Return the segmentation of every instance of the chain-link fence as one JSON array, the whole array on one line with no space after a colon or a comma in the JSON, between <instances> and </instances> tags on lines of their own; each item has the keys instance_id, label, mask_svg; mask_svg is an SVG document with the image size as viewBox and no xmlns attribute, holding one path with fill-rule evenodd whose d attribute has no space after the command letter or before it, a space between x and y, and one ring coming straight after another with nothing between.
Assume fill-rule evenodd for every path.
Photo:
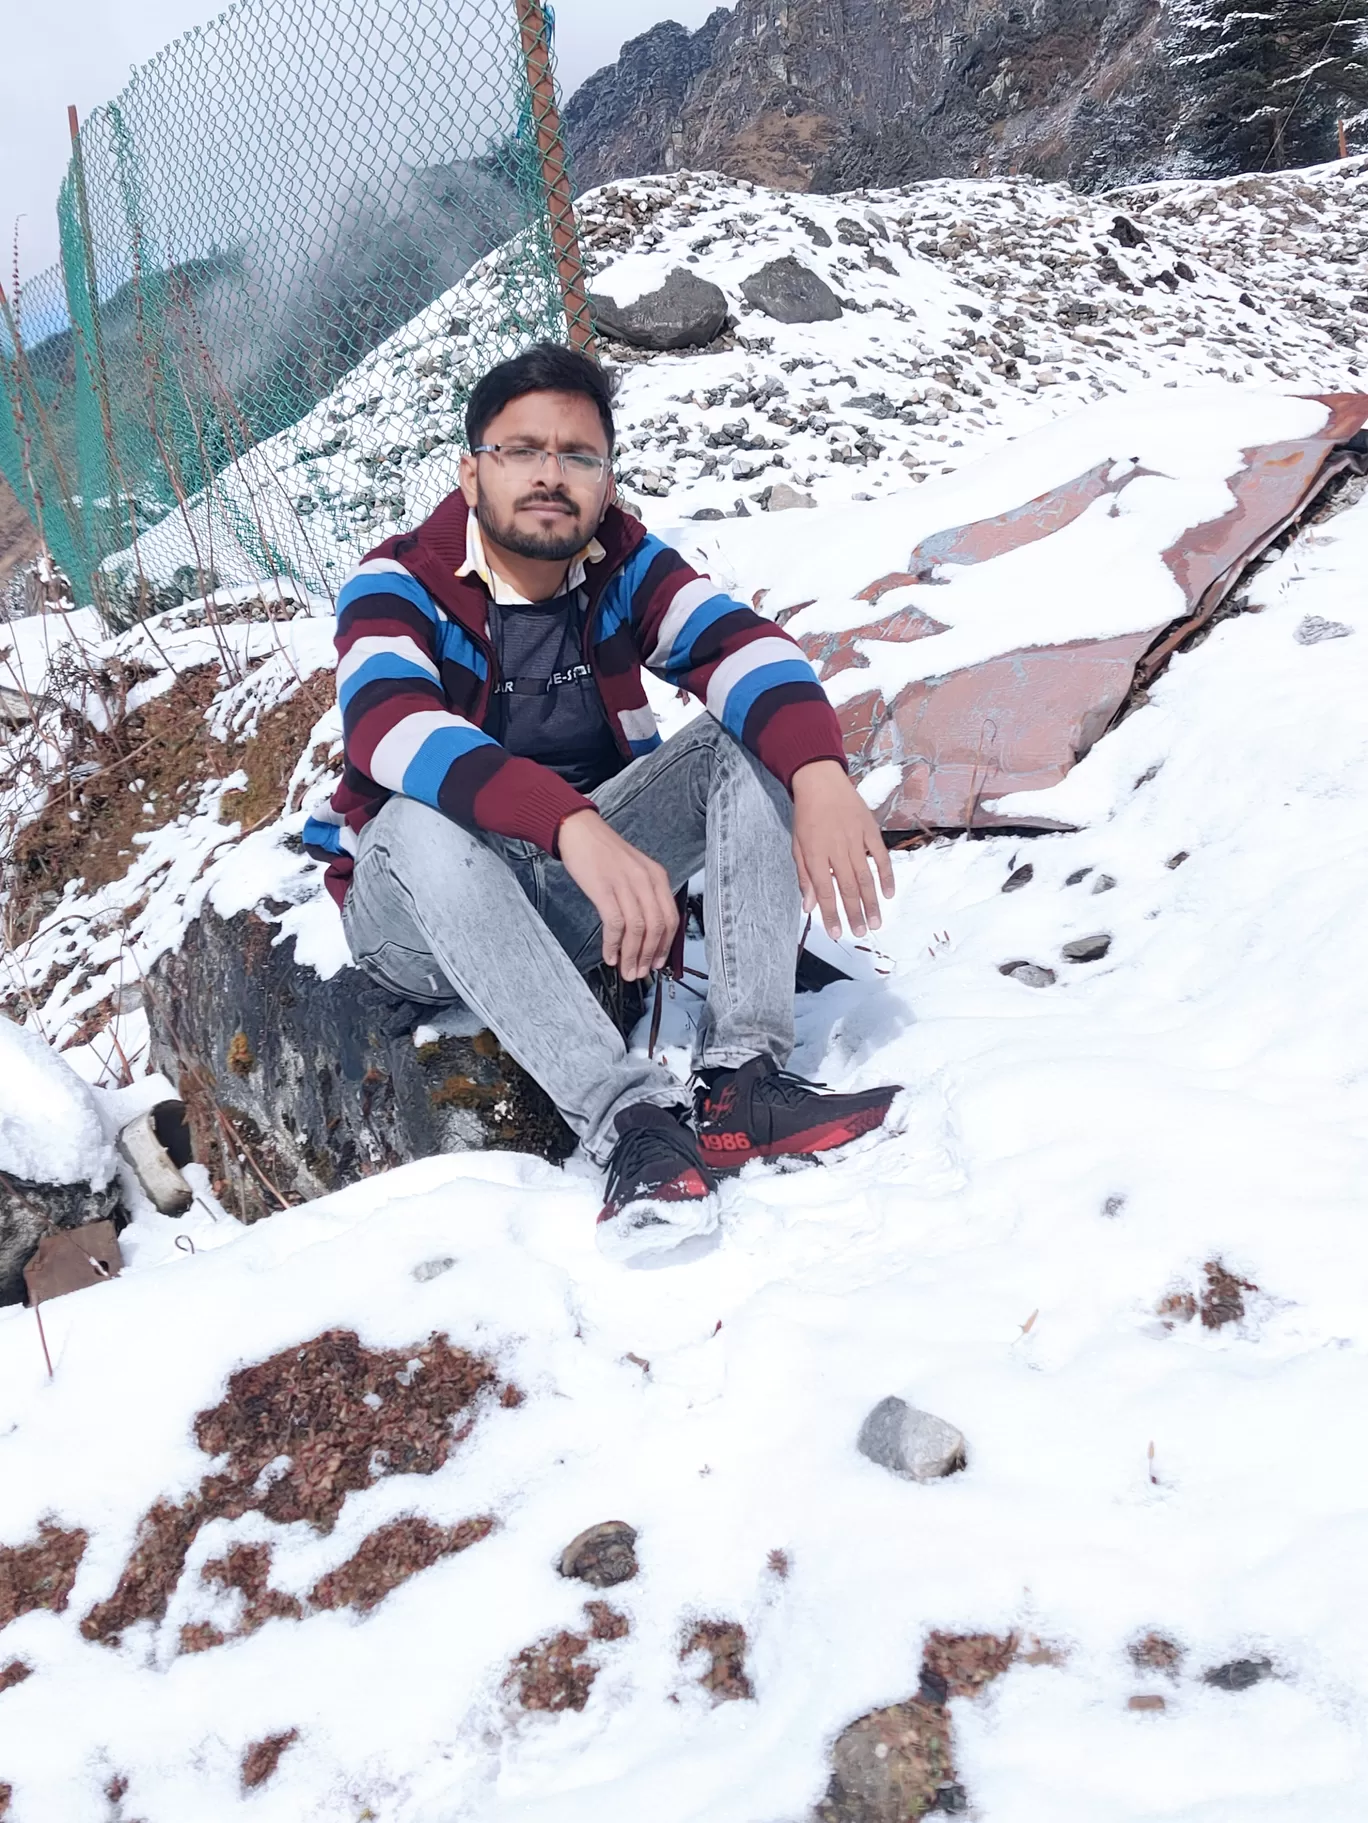
<instances>
[{"instance_id":1,"label":"chain-link fence","mask_svg":"<svg viewBox=\"0 0 1368 1823\"><path fill-rule=\"evenodd\" d=\"M551 70L549 11L536 0L245 0L176 41L82 124L58 205L61 263L6 298L0 320L0 464L77 593L120 620L221 582L276 575L326 589L389 521L349 503L330 513L304 510L288 484L290 450L271 446L303 418L326 443L329 399L364 375L382 391L385 415L406 417L414 446L449 446L452 486L468 388L488 364L543 336L584 342L590 336ZM462 361L435 376L401 355L412 325L449 305L463 313Z\"/></svg>"}]
</instances>

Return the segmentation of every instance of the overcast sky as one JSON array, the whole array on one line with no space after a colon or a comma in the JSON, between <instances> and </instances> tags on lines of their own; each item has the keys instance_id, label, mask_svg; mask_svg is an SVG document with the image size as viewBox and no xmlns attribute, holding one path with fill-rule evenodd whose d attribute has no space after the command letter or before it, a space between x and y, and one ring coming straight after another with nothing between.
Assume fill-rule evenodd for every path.
<instances>
[{"instance_id":1,"label":"overcast sky","mask_svg":"<svg viewBox=\"0 0 1368 1823\"><path fill-rule=\"evenodd\" d=\"M130 66L145 62L172 39L223 10L222 0L69 0L59 15L32 0L3 0L5 52L0 67L0 271L8 286L16 217L20 272L30 276L57 257L55 198L69 155L66 108L73 101L82 114L114 96L127 80ZM695 27L723 0L557 0L557 40L563 96L600 65L613 60L621 43L667 17Z\"/></svg>"}]
</instances>

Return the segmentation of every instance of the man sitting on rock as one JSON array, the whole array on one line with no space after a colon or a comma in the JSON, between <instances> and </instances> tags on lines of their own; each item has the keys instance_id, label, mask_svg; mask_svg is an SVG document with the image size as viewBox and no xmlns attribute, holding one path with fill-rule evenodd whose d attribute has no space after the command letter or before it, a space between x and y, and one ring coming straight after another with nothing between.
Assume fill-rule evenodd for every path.
<instances>
[{"instance_id":1,"label":"man sitting on rock","mask_svg":"<svg viewBox=\"0 0 1368 1823\"><path fill-rule=\"evenodd\" d=\"M602 369L579 351L544 343L488 372L470 398L459 486L414 532L387 540L359 565L338 594L337 673L347 763L328 819L312 819L306 840L324 857L355 961L383 986L415 1002L465 1002L547 1092L608 1179L599 1242L616 1257L670 1246L717 1225L717 1176L756 1158L822 1153L882 1124L898 1089L831 1094L783 1069L794 1043L794 974L802 904L839 936L838 899L856 936L880 923L874 873L890 896L893 873L876 824L847 775L837 719L801 649L772 623L719 591L615 504L611 392ZM676 894L704 864L709 989L695 1044L693 1092L626 1044L584 977L601 962L632 983L667 965L679 924ZM700 698L708 711L663 745L642 684L641 667Z\"/></svg>"}]
</instances>

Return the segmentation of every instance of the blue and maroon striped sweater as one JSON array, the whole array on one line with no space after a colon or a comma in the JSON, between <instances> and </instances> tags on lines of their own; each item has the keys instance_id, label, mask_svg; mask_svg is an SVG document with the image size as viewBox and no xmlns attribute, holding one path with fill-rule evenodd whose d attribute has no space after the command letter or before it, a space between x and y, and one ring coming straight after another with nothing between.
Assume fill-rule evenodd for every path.
<instances>
[{"instance_id":1,"label":"blue and maroon striped sweater","mask_svg":"<svg viewBox=\"0 0 1368 1823\"><path fill-rule=\"evenodd\" d=\"M477 576L456 574L465 560L467 506L458 491L413 532L386 541L363 561L338 593L337 682L344 729L345 770L328 812L309 818L303 837L311 853L330 863L326 883L339 905L345 897L360 831L392 794L401 793L434 807L467 829L524 838L555 854L558 825L590 802L548 767L507 752L484 730L493 682L485 587ZM717 589L633 519L613 506L596 533L604 558L587 566L586 652L625 765L660 744L640 668L692 694L788 788L798 767L817 759L845 760L837 719L802 649L775 625Z\"/></svg>"}]
</instances>

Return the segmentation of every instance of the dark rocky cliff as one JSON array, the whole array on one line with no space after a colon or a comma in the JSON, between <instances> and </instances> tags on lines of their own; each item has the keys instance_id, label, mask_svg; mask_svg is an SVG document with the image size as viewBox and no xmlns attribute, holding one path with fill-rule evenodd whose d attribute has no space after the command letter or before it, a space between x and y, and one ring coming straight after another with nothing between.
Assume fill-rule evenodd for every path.
<instances>
[{"instance_id":1,"label":"dark rocky cliff","mask_svg":"<svg viewBox=\"0 0 1368 1823\"><path fill-rule=\"evenodd\" d=\"M626 45L617 63L597 73L567 102L565 117L579 187L658 170L707 167L779 187L825 190L891 185L933 176L977 176L1019 172L1096 188L1152 177L1169 167L1178 105L1159 36L1160 0L763 0L740 0L733 12L717 11L695 34L666 23Z\"/></svg>"}]
</instances>

